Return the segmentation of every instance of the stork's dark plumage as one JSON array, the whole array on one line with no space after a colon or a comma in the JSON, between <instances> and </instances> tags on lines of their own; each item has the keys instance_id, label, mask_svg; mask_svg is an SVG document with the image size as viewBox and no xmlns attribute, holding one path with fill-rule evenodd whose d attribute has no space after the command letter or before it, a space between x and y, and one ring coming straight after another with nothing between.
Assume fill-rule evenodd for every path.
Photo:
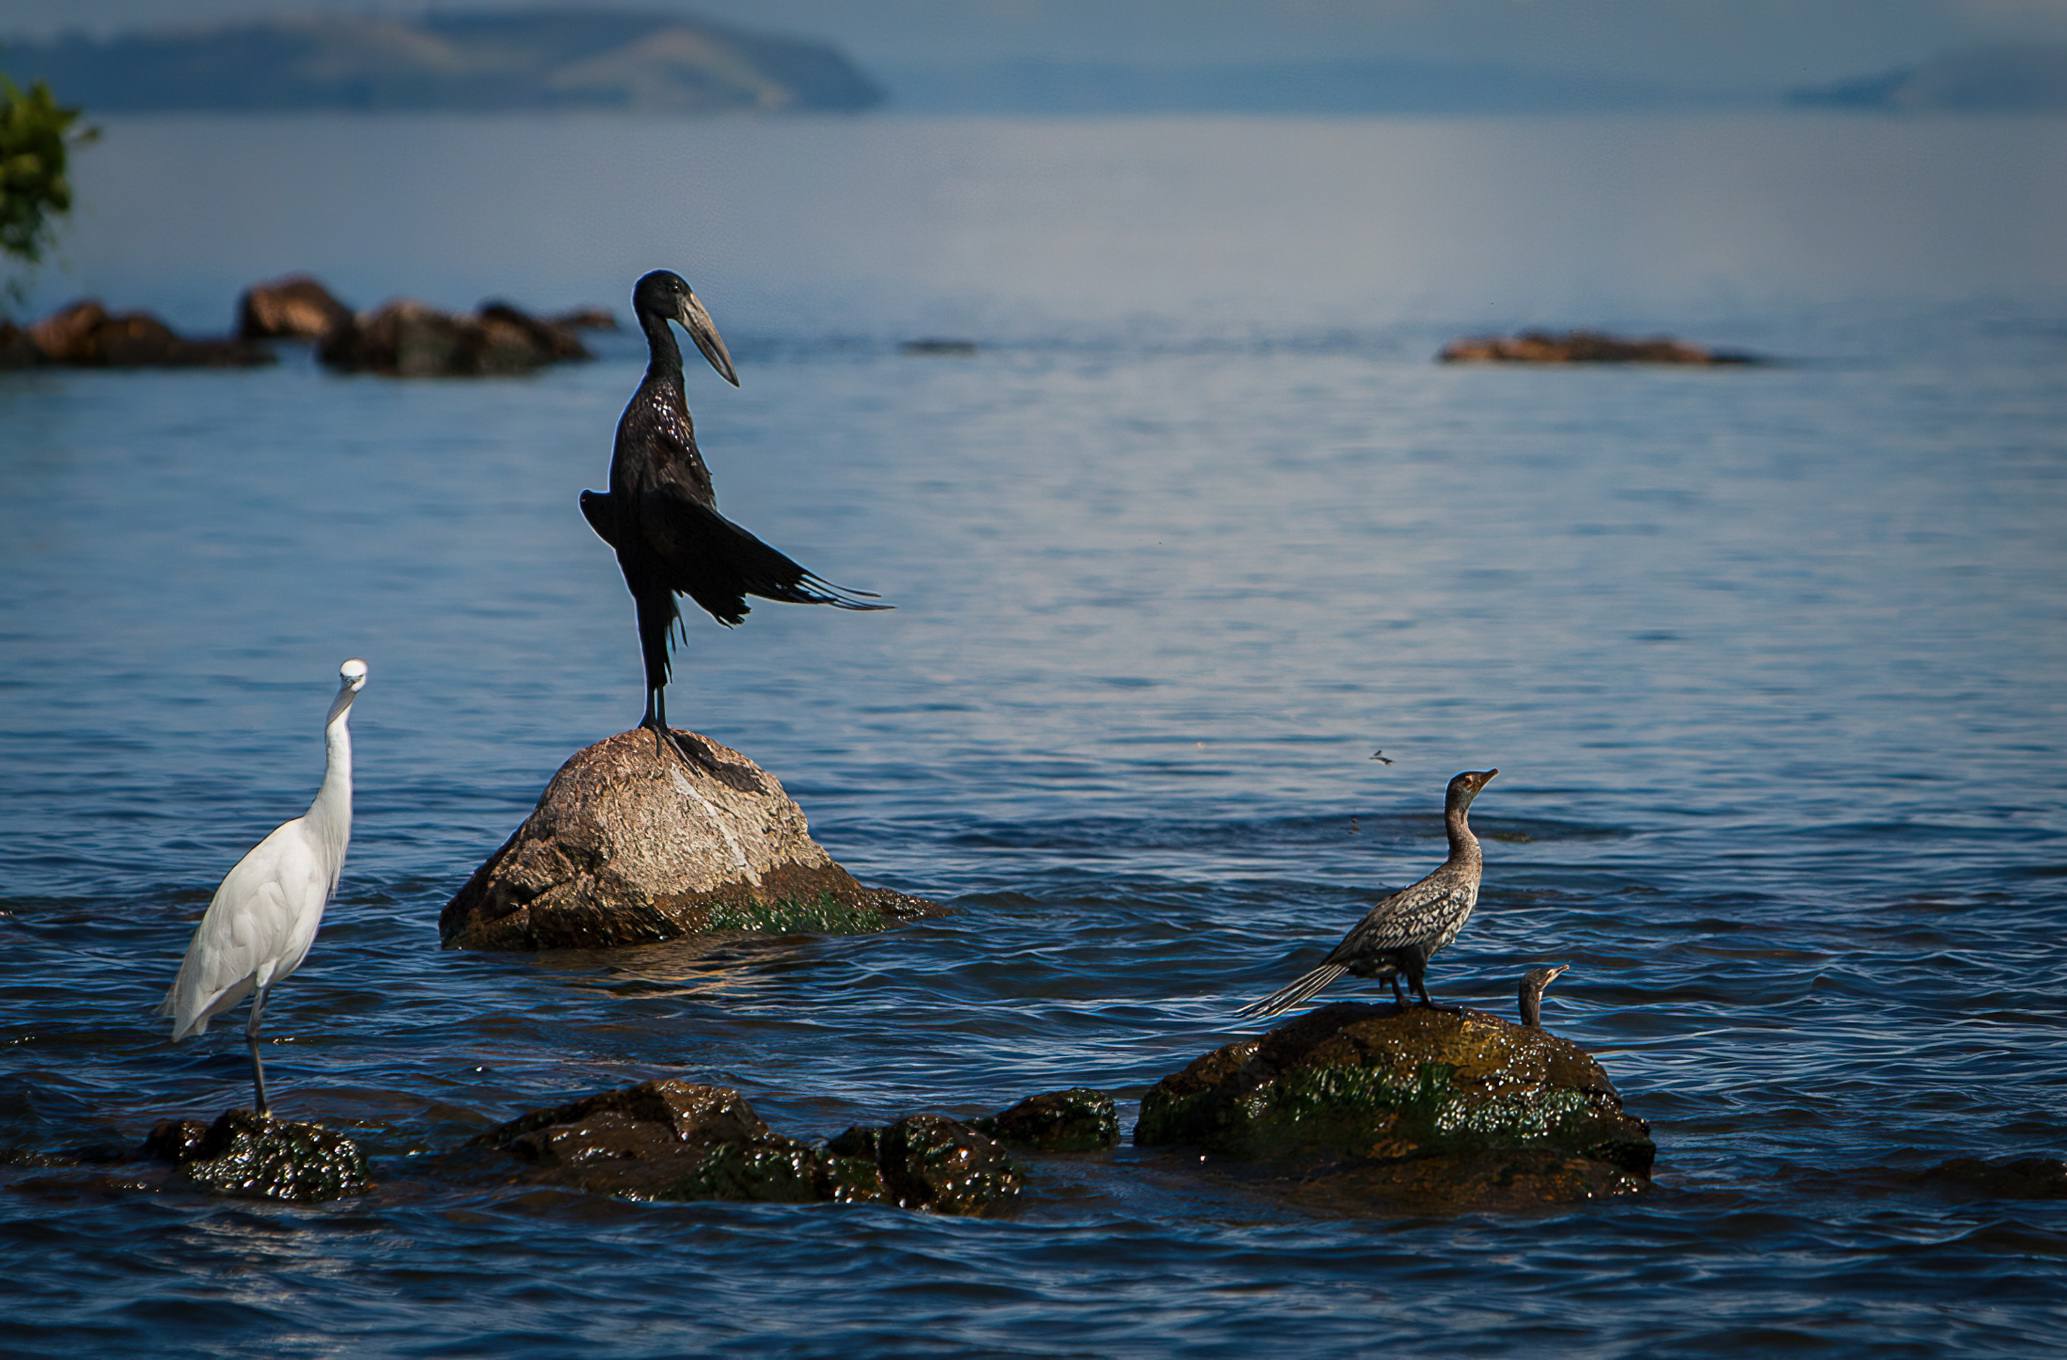
<instances>
[{"instance_id":1,"label":"stork's dark plumage","mask_svg":"<svg viewBox=\"0 0 2067 1360\"><path fill-rule=\"evenodd\" d=\"M1244 1017L1269 1017L1308 1000L1344 974L1390 980L1397 1004L1406 1005L1399 978L1404 974L1423 1005L1432 1005L1423 983L1428 958L1452 942L1472 912L1478 896L1483 864L1479 842L1468 827L1467 811L1476 795L1498 773L1497 769L1455 775L1446 789L1446 827L1450 853L1443 864L1422 880L1379 901L1324 960L1321 965L1270 996L1237 1012Z\"/></svg>"},{"instance_id":2,"label":"stork's dark plumage","mask_svg":"<svg viewBox=\"0 0 2067 1360\"><path fill-rule=\"evenodd\" d=\"M633 292L634 310L649 345L649 365L618 424L607 493L584 491L579 498L583 514L595 532L615 549L626 584L635 602L648 697L641 725L669 735L663 693L671 676L670 633L681 624L676 595L687 595L720 623L737 626L749 611L747 597L858 610L888 609L874 595L831 585L718 513L710 474L699 452L685 396L682 357L669 323L680 324L721 377L738 386L731 358L707 312L683 278L669 271L655 271L640 278Z\"/></svg>"}]
</instances>

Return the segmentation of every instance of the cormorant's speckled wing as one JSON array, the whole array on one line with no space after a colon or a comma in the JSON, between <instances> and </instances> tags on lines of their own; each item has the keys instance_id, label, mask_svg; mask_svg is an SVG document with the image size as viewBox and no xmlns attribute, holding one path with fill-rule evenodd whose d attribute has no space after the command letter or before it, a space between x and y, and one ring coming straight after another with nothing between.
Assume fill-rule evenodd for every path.
<instances>
[{"instance_id":1,"label":"cormorant's speckled wing","mask_svg":"<svg viewBox=\"0 0 2067 1360\"><path fill-rule=\"evenodd\" d=\"M1433 878L1417 883L1382 900L1360 921L1324 961L1329 964L1345 963L1418 944L1439 933L1442 921L1465 906L1466 890L1462 885Z\"/></svg>"},{"instance_id":2,"label":"cormorant's speckled wing","mask_svg":"<svg viewBox=\"0 0 2067 1360\"><path fill-rule=\"evenodd\" d=\"M852 591L825 581L717 512L686 486L671 481L646 489L635 499L641 540L664 568L668 586L688 595L722 624L737 625L749 611L748 595L787 603L820 604L853 610L889 609L864 592Z\"/></svg>"}]
</instances>

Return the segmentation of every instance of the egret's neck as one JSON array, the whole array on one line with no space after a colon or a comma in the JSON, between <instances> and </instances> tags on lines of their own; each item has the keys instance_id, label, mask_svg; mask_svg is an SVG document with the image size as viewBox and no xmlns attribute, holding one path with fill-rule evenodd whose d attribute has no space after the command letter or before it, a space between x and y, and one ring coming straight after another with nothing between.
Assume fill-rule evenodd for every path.
<instances>
[{"instance_id":1,"label":"egret's neck","mask_svg":"<svg viewBox=\"0 0 2067 1360\"><path fill-rule=\"evenodd\" d=\"M639 315L639 321L649 346L648 380L670 380L679 387L682 377L682 360L680 350L668 320L664 316L642 311Z\"/></svg>"},{"instance_id":2,"label":"egret's neck","mask_svg":"<svg viewBox=\"0 0 2067 1360\"><path fill-rule=\"evenodd\" d=\"M325 769L321 785L305 819L328 849L332 847L340 865L349 839L351 816L352 756L348 722L351 696L345 695L334 705L325 727Z\"/></svg>"},{"instance_id":3,"label":"egret's neck","mask_svg":"<svg viewBox=\"0 0 2067 1360\"><path fill-rule=\"evenodd\" d=\"M1446 828L1451 859L1478 864L1482 859L1479 841L1469 827L1467 819L1468 804L1460 803L1446 808Z\"/></svg>"}]
</instances>

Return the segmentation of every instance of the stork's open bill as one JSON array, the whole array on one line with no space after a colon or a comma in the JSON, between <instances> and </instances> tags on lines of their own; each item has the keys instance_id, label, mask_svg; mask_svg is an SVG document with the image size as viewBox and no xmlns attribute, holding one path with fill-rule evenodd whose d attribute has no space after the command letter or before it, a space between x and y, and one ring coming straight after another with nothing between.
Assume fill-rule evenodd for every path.
<instances>
[{"instance_id":1,"label":"stork's open bill","mask_svg":"<svg viewBox=\"0 0 2067 1360\"><path fill-rule=\"evenodd\" d=\"M325 773L308 812L279 826L239 860L222 881L193 936L177 976L159 1011L171 1017L174 1042L205 1033L210 1022L250 996L252 1003L245 1033L250 1055L257 1113L267 1115L268 1105L258 1040L261 1017L272 987L298 969L314 940L326 906L339 882L350 834L352 789L348 714L369 673L365 661L351 658L340 667L338 688L324 723Z\"/></svg>"}]
</instances>

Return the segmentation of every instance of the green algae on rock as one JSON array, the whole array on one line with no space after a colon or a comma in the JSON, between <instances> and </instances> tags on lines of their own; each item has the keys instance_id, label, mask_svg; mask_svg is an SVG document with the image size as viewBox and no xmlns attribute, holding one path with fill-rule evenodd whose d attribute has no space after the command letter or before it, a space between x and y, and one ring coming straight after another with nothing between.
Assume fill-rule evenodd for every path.
<instances>
[{"instance_id":1,"label":"green algae on rock","mask_svg":"<svg viewBox=\"0 0 2067 1360\"><path fill-rule=\"evenodd\" d=\"M943 911L929 901L858 883L811 838L804 814L775 779L738 752L696 734L680 734L706 757L694 764L659 749L654 733L636 728L587 747L569 759L549 782L532 814L470 878L441 912L440 934L447 947L502 949L582 948L647 943L718 931L857 934Z\"/></svg>"},{"instance_id":2,"label":"green algae on rock","mask_svg":"<svg viewBox=\"0 0 2067 1360\"><path fill-rule=\"evenodd\" d=\"M365 1158L351 1139L315 1123L276 1120L243 1109L228 1110L210 1126L196 1121L163 1121L155 1127L144 1145L145 1155L174 1164L184 1178L228 1195L289 1201L314 1202L361 1194L372 1188Z\"/></svg>"},{"instance_id":3,"label":"green algae on rock","mask_svg":"<svg viewBox=\"0 0 2067 1360\"><path fill-rule=\"evenodd\" d=\"M1047 1152L1082 1152L1107 1150L1119 1143L1118 1122L1113 1098L1109 1093L1084 1086L1034 1095L1003 1111L971 1122L972 1127L1005 1143Z\"/></svg>"},{"instance_id":4,"label":"green algae on rock","mask_svg":"<svg viewBox=\"0 0 2067 1360\"><path fill-rule=\"evenodd\" d=\"M1312 1011L1262 1037L1226 1045L1157 1084L1144 1099L1134 1138L1139 1146L1189 1146L1247 1161L1319 1167L1341 1192L1427 1203L1557 1199L1632 1192L1647 1183L1655 1152L1646 1123L1628 1114L1600 1065L1575 1044L1543 1031L1526 1029L1481 1012L1344 1003Z\"/></svg>"}]
</instances>

